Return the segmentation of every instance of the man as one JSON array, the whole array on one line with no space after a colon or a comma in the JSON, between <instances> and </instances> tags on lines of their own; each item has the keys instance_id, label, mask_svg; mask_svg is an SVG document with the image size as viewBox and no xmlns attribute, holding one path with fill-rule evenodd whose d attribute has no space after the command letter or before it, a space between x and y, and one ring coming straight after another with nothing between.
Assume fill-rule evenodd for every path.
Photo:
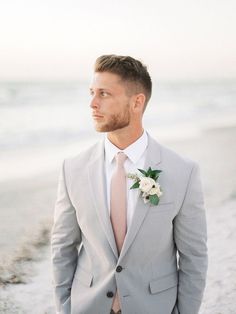
<instances>
[{"instance_id":1,"label":"man","mask_svg":"<svg viewBox=\"0 0 236 314\"><path fill-rule=\"evenodd\" d=\"M204 289L207 266L206 224L203 197L197 164L180 156L157 142L142 128L142 117L151 95L152 83L146 67L139 61L127 56L105 55L98 58L95 65L95 72L91 88L91 108L96 130L100 132L106 132L105 138L79 155L64 161L59 183L58 194L55 209L55 218L52 233L52 255L54 279L54 288L57 312L67 314L108 314L112 313L133 314L196 314L199 310Z\"/></svg>"}]
</instances>

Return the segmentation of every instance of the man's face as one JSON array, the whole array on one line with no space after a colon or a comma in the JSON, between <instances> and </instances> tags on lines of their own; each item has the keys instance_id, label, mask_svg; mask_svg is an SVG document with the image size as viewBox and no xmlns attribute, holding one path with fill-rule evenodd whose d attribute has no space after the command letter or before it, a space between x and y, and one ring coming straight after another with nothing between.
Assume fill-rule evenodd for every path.
<instances>
[{"instance_id":1,"label":"man's face","mask_svg":"<svg viewBox=\"0 0 236 314\"><path fill-rule=\"evenodd\" d=\"M90 106L92 109L92 114L94 121L95 125L95 129L100 132L111 132L116 130L121 129L129 125L130 121L130 96L127 95L127 92L124 84L119 76L115 74L107 72L95 72L93 80L90 89L90 91L92 98Z\"/></svg>"}]
</instances>

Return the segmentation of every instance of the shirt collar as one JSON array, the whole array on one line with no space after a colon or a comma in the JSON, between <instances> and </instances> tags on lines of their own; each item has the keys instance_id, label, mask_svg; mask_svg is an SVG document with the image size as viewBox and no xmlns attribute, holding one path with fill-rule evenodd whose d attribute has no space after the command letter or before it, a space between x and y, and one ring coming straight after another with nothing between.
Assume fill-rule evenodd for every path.
<instances>
[{"instance_id":1,"label":"shirt collar","mask_svg":"<svg viewBox=\"0 0 236 314\"><path fill-rule=\"evenodd\" d=\"M141 137L139 138L133 143L123 150L121 150L113 144L110 141L106 134L105 141L105 153L106 157L110 164L113 160L116 154L121 151L125 153L132 163L137 163L139 159L140 159L147 147L148 141L148 137L146 132L145 129Z\"/></svg>"}]
</instances>

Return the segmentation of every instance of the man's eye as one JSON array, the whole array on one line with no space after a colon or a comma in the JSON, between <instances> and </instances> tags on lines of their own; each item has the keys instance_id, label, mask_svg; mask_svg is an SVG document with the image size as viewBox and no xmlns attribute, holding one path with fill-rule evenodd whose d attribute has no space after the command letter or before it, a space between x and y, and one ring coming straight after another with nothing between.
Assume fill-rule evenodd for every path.
<instances>
[{"instance_id":1,"label":"man's eye","mask_svg":"<svg viewBox=\"0 0 236 314\"><path fill-rule=\"evenodd\" d=\"M94 94L94 92L90 90L90 95L93 96Z\"/></svg>"},{"instance_id":2,"label":"man's eye","mask_svg":"<svg viewBox=\"0 0 236 314\"><path fill-rule=\"evenodd\" d=\"M101 94L101 96L107 96L108 94L106 92L102 91Z\"/></svg>"}]
</instances>

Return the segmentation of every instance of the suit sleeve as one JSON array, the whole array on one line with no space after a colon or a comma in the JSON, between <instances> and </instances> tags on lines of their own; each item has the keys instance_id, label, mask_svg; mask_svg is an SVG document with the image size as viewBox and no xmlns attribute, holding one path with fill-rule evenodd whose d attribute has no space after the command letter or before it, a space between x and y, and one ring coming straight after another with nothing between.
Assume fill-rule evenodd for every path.
<instances>
[{"instance_id":1,"label":"suit sleeve","mask_svg":"<svg viewBox=\"0 0 236 314\"><path fill-rule=\"evenodd\" d=\"M76 213L68 194L65 177L65 160L60 173L59 179L56 203L55 202L54 222L51 234L51 249L52 259L53 281L53 287L57 312L61 313L66 308L70 307L70 292L75 270L77 264L78 252L77 247L81 241L81 233L77 222ZM68 313L70 313L69 309Z\"/></svg>"},{"instance_id":2,"label":"suit sleeve","mask_svg":"<svg viewBox=\"0 0 236 314\"><path fill-rule=\"evenodd\" d=\"M174 235L179 257L179 275L178 298L177 305L180 314L197 314L199 311L205 286L208 261L207 258L207 235L206 220L201 182L200 177L199 168L197 164L194 164L190 176L184 200L178 215L176 216L174 224Z\"/></svg>"}]
</instances>

